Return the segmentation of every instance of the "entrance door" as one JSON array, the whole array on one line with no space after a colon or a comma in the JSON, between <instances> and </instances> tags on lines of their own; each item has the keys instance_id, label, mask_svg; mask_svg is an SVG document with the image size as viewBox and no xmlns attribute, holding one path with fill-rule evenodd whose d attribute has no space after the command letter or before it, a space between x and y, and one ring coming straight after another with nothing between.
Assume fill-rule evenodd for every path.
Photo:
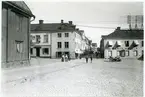
<instances>
[{"instance_id":1,"label":"entrance door","mask_svg":"<svg viewBox=\"0 0 145 97\"><path fill-rule=\"evenodd\" d=\"M61 58L62 56L62 52L56 52L56 56L57 58Z\"/></svg>"},{"instance_id":2,"label":"entrance door","mask_svg":"<svg viewBox=\"0 0 145 97\"><path fill-rule=\"evenodd\" d=\"M36 56L39 57L40 57L40 48L36 48Z\"/></svg>"},{"instance_id":3,"label":"entrance door","mask_svg":"<svg viewBox=\"0 0 145 97\"><path fill-rule=\"evenodd\" d=\"M120 51L120 55L121 57L125 57L125 50L121 50L123 51Z\"/></svg>"}]
</instances>

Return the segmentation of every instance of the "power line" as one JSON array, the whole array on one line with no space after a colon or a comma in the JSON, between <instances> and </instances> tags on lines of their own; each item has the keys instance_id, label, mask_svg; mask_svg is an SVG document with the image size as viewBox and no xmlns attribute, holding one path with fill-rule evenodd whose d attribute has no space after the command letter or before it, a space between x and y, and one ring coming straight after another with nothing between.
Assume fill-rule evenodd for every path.
<instances>
[{"instance_id":1,"label":"power line","mask_svg":"<svg viewBox=\"0 0 145 97\"><path fill-rule=\"evenodd\" d=\"M103 27L91 26L81 25L77 25L75 26L79 26L91 28L95 28L108 29L115 29L117 28L109 27Z\"/></svg>"}]
</instances>

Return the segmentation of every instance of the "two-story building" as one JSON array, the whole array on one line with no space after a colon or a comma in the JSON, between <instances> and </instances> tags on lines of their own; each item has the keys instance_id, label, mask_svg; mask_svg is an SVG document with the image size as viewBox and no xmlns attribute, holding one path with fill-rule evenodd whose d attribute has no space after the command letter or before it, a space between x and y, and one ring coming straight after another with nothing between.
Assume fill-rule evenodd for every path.
<instances>
[{"instance_id":1,"label":"two-story building","mask_svg":"<svg viewBox=\"0 0 145 97\"><path fill-rule=\"evenodd\" d=\"M121 27L118 27L114 32L108 35L102 37L104 41L104 57L107 58L111 56L114 57L118 56L126 58L137 58L143 55L144 48L143 43L144 45L143 38L143 30L141 29L132 29L124 30L119 28Z\"/></svg>"},{"instance_id":2,"label":"two-story building","mask_svg":"<svg viewBox=\"0 0 145 97\"><path fill-rule=\"evenodd\" d=\"M14 65L24 65L29 64L29 60L30 56L29 52L30 50L30 39L29 37L31 16L32 17L36 18L35 17L32 13L31 11L25 3L26 2L20 1L3 1L2 4L2 67L10 67Z\"/></svg>"},{"instance_id":3,"label":"two-story building","mask_svg":"<svg viewBox=\"0 0 145 97\"><path fill-rule=\"evenodd\" d=\"M45 29L42 27L43 23L43 20L41 20L40 19L39 24L32 24L31 31L31 50L30 48L31 57L51 57L51 39L50 35L51 35L50 31Z\"/></svg>"}]
</instances>

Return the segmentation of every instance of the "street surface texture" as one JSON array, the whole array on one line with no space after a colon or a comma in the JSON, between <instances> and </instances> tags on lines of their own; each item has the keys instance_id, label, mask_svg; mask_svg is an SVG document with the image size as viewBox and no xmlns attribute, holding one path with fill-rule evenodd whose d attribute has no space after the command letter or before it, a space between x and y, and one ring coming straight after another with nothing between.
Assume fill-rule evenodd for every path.
<instances>
[{"instance_id":1,"label":"street surface texture","mask_svg":"<svg viewBox=\"0 0 145 97\"><path fill-rule=\"evenodd\" d=\"M94 59L92 63L91 64L89 59L89 63L85 63L85 59L81 59L74 60L67 62L60 62L60 60L58 60L53 63L47 63L48 60L44 59L37 59L40 60L38 66L34 66L9 70L2 70L2 75L3 73L2 80L2 97L38 97L59 96L81 96L88 97L86 96L105 97L143 97L143 63L144 62L133 59L124 59L120 62L106 62L105 63L103 59ZM45 64L43 65L39 66L41 65L39 64Z\"/></svg>"}]
</instances>

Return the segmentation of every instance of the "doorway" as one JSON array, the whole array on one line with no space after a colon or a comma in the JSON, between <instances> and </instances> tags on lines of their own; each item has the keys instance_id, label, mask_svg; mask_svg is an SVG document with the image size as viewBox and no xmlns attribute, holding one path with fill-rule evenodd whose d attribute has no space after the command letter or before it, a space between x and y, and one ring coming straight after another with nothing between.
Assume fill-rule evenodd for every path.
<instances>
[{"instance_id":1,"label":"doorway","mask_svg":"<svg viewBox=\"0 0 145 97\"><path fill-rule=\"evenodd\" d=\"M39 57L40 57L40 48L37 47L36 50L36 56Z\"/></svg>"}]
</instances>

